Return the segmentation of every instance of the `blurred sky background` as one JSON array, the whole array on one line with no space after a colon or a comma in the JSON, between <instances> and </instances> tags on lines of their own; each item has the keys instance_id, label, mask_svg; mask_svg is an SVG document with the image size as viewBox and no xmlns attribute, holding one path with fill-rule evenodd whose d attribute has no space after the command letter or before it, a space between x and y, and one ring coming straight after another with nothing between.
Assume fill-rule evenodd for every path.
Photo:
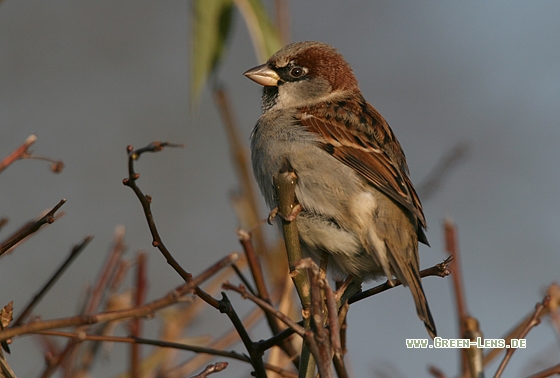
<instances>
[{"instance_id":1,"label":"blurred sky background","mask_svg":"<svg viewBox=\"0 0 560 378\"><path fill-rule=\"evenodd\" d=\"M239 249L235 232L238 225L228 195L238 187L230 158L224 129L208 89L203 93L198 110L189 108L190 4L186 1L3 1L0 5L0 156L5 157L34 132L38 137L34 152L65 161L66 169L59 175L52 174L44 161L18 161L0 175L0 215L11 220L0 235L2 239L16 228L66 197L65 216L28 240L12 254L2 257L0 267L1 307L13 299L17 313L70 251L71 246L90 233L96 237L35 311L45 319L74 315L88 282L93 282L111 244L116 225L126 225L129 255L138 250L149 251L150 300L182 282L151 244L151 239L137 198L121 183L126 174L126 145L141 147L156 139L186 144L186 149L171 149L139 159L140 187L154 198L153 211L166 244L186 269L196 274L225 254ZM541 300L546 286L560 279L560 175L560 1L432 1L327 1L290 2L291 40L319 40L337 47L352 65L366 99L388 120L406 152L413 182L419 185L442 156L459 141L470 145L470 155L446 179L439 191L424 203L431 248L420 246L422 268L444 260L442 221L447 214L458 224L468 305L487 338L499 338ZM349 318L348 362L355 377L427 377L426 366L433 363L450 376L457 374L457 350L406 350L404 338L427 338L422 322L417 319L408 289L399 288L351 306ZM225 61L217 75L231 93L245 141L260 113L260 87L242 76L243 71L258 64L244 23L237 14ZM517 351L504 375L519 378L558 363L559 341L547 320L529 334L526 349ZM427 278L423 283L441 337L458 337L450 279ZM45 365L36 339L28 336L15 340L8 361L20 378L36 377ZM124 346L115 346L94 376L110 376L128 366L123 360ZM193 335L228 328L226 317L209 309ZM216 376L248 376L249 367L232 362L232 369Z\"/></svg>"}]
</instances>

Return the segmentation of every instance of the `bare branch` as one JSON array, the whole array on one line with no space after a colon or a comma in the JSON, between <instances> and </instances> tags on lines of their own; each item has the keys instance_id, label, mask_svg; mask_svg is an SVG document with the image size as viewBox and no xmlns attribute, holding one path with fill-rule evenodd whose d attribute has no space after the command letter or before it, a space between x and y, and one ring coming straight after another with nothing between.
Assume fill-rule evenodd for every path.
<instances>
[{"instance_id":1,"label":"bare branch","mask_svg":"<svg viewBox=\"0 0 560 378\"><path fill-rule=\"evenodd\" d=\"M544 378L560 374L560 364L556 365L536 373L528 377L529 378Z\"/></svg>"},{"instance_id":2,"label":"bare branch","mask_svg":"<svg viewBox=\"0 0 560 378\"><path fill-rule=\"evenodd\" d=\"M135 317L142 317L149 316L155 311L181 301L183 296L196 289L197 286L234 261L238 258L238 253L232 253L225 257L196 277L172 291L163 297L138 308L88 315L84 315L46 321L39 321L15 327L11 327L5 330L0 332L0 341L6 340L21 335L52 329L82 325L87 325Z\"/></svg>"},{"instance_id":3,"label":"bare branch","mask_svg":"<svg viewBox=\"0 0 560 378\"><path fill-rule=\"evenodd\" d=\"M184 147L182 145L156 141L145 147L135 150L130 144L127 148L128 156L128 169L129 173L128 178L123 179L123 184L131 188L134 192L141 203L153 240L152 245L160 250L169 265L188 283L192 278L192 275L182 268L169 251L164 244L160 236L151 211L151 206L152 198L148 195L144 195L136 183L140 176L134 169L134 161L138 160L143 153L150 152L156 152L160 151L165 147ZM198 296L213 307L217 309L219 304L217 300L196 286L195 291Z\"/></svg>"},{"instance_id":4,"label":"bare branch","mask_svg":"<svg viewBox=\"0 0 560 378\"><path fill-rule=\"evenodd\" d=\"M266 378L266 372L264 367L263 354L257 347L256 343L252 341L240 318L238 316L227 296L223 291L222 294L222 300L219 301L219 309L221 313L225 313L230 319L233 324L246 348L250 355L252 365L255 370L256 377L261 378Z\"/></svg>"},{"instance_id":5,"label":"bare branch","mask_svg":"<svg viewBox=\"0 0 560 378\"><path fill-rule=\"evenodd\" d=\"M217 356L225 357L244 362L251 363L250 359L247 355L232 351L225 351L206 347L202 347L198 345L192 345L181 343L135 337L125 337L101 335L91 335L83 333L56 331L42 331L37 334L71 338L75 338L81 341L91 340L105 342L133 343L189 351L196 353L207 354ZM277 373L284 377L296 378L297 375L276 366L264 363L266 369Z\"/></svg>"},{"instance_id":6,"label":"bare branch","mask_svg":"<svg viewBox=\"0 0 560 378\"><path fill-rule=\"evenodd\" d=\"M549 307L550 303L550 296L547 295L540 304L539 302L535 307L535 310L530 320L526 325L517 338L520 339L525 339L527 334L531 329L539 324L543 315L543 310ZM504 370L516 349L517 348L508 348L504 357L494 377L495 378L500 378Z\"/></svg>"},{"instance_id":7,"label":"bare branch","mask_svg":"<svg viewBox=\"0 0 560 378\"><path fill-rule=\"evenodd\" d=\"M227 368L228 364L227 362L216 362L218 363L211 364L206 366L206 367L201 373L197 375L192 377L193 378L206 378L207 376L216 372L219 372Z\"/></svg>"},{"instance_id":8,"label":"bare branch","mask_svg":"<svg viewBox=\"0 0 560 378\"><path fill-rule=\"evenodd\" d=\"M66 201L66 199L62 199L61 201L42 217L38 221L30 223L29 225L8 240L2 243L0 247L0 256L10 249L18 243L30 235L39 230L40 227L45 224L52 224L55 220L55 214L59 209Z\"/></svg>"},{"instance_id":9,"label":"bare branch","mask_svg":"<svg viewBox=\"0 0 560 378\"><path fill-rule=\"evenodd\" d=\"M470 144L463 142L459 142L443 155L436 165L432 169L428 175L421 184L417 186L417 191L419 195L424 201L428 201L437 191L445 180L450 172L454 169L463 161L467 158L470 151Z\"/></svg>"},{"instance_id":10,"label":"bare branch","mask_svg":"<svg viewBox=\"0 0 560 378\"><path fill-rule=\"evenodd\" d=\"M69 266L76 258L85 248L89 243L92 240L93 236L88 236L79 244L74 246L66 259L57 270L53 275L47 282L32 299L28 305L24 309L16 320L13 325L16 326L20 325L25 320L48 291L56 282Z\"/></svg>"},{"instance_id":11,"label":"bare branch","mask_svg":"<svg viewBox=\"0 0 560 378\"><path fill-rule=\"evenodd\" d=\"M287 316L274 308L274 307L267 302L249 293L243 285L236 286L229 283L230 282L226 282L221 286L226 290L232 290L240 294L243 298L248 299L255 303L265 311L272 313L272 314L302 337L305 335L305 330L302 326L295 322Z\"/></svg>"},{"instance_id":12,"label":"bare branch","mask_svg":"<svg viewBox=\"0 0 560 378\"><path fill-rule=\"evenodd\" d=\"M14 162L19 159L21 159L29 155L28 149L36 142L37 138L35 134L31 134L25 141L25 142L9 155L0 162L0 174L4 170Z\"/></svg>"}]
</instances>

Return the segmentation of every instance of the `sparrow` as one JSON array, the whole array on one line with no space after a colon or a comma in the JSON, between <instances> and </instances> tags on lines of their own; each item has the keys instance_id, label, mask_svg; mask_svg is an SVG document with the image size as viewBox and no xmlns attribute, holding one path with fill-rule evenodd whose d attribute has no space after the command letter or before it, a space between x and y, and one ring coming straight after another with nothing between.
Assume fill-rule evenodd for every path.
<instances>
[{"instance_id":1,"label":"sparrow","mask_svg":"<svg viewBox=\"0 0 560 378\"><path fill-rule=\"evenodd\" d=\"M337 278L344 275L353 277L354 281L360 282L386 276L391 284L395 277L411 290L417 313L432 338L436 336L436 329L420 279L419 268L418 241L429 245L425 234L426 222L421 203L410 179L404 152L387 122L376 109L365 100L350 66L336 49L324 43L306 41L289 44L271 56L266 63L248 70L244 75L264 87L262 97L262 115L251 133L251 154L254 176L270 209L278 207L272 178L288 160L298 178L295 193L302 210L297 217L299 237L303 253L319 261L323 253L327 252L329 268Z\"/></svg>"}]
</instances>

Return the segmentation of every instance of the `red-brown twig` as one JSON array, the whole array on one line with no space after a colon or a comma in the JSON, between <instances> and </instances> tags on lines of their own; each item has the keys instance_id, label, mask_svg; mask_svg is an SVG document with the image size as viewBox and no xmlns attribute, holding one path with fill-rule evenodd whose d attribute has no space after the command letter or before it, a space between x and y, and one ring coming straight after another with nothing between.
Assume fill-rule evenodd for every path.
<instances>
[{"instance_id":1,"label":"red-brown twig","mask_svg":"<svg viewBox=\"0 0 560 378\"><path fill-rule=\"evenodd\" d=\"M447 378L447 377L443 371L442 371L438 368L432 365L430 365L428 369L428 372L435 378Z\"/></svg>"},{"instance_id":2,"label":"red-brown twig","mask_svg":"<svg viewBox=\"0 0 560 378\"><path fill-rule=\"evenodd\" d=\"M240 294L243 298L251 300L253 302L264 310L270 312L286 325L292 329L298 334L303 337L305 334L305 329L300 325L284 314L277 310L271 305L267 302L249 293L243 285L236 286L229 283L230 282L225 282L221 287L226 290L231 290L236 292Z\"/></svg>"},{"instance_id":3,"label":"red-brown twig","mask_svg":"<svg viewBox=\"0 0 560 378\"><path fill-rule=\"evenodd\" d=\"M247 259L256 287L258 295L260 298L271 304L270 296L267 289L260 261L254 250L252 242L251 234L243 230L238 230L238 236L241 244L245 252ZM279 325L277 318L270 313L265 311L265 316L273 335L279 334L282 330ZM292 344L288 339L284 339L279 345L290 358L297 356L297 352ZM297 365L300 359L296 358L293 363Z\"/></svg>"},{"instance_id":4,"label":"red-brown twig","mask_svg":"<svg viewBox=\"0 0 560 378\"><path fill-rule=\"evenodd\" d=\"M232 290L242 295L242 297L250 300L266 311L271 313L302 337L312 354L317 358L320 354L317 344L314 338L314 332L310 330L307 330L284 314L277 310L267 302L249 293L243 285L235 286L231 285L228 281L221 286L227 290ZM261 350L259 343L255 343L256 350ZM325 376L323 372L323 376Z\"/></svg>"},{"instance_id":5,"label":"red-brown twig","mask_svg":"<svg viewBox=\"0 0 560 378\"><path fill-rule=\"evenodd\" d=\"M144 253L139 253L137 256L136 282L134 303L136 307L140 307L144 303L147 290L147 255ZM136 378L140 377L140 359L141 355L140 348L140 344L136 343L131 344L130 367L131 377ZM134 318L130 324L130 332L133 337L140 337L141 333L141 318Z\"/></svg>"},{"instance_id":6,"label":"red-brown twig","mask_svg":"<svg viewBox=\"0 0 560 378\"><path fill-rule=\"evenodd\" d=\"M28 151L31 145L35 143L37 139L36 135L33 134L28 137L24 143L8 156L0 162L0 173L17 160L20 159L26 159L43 160L51 163L51 171L55 173L59 173L63 170L64 166L63 162L59 160L55 160L51 158L34 155Z\"/></svg>"},{"instance_id":7,"label":"red-brown twig","mask_svg":"<svg viewBox=\"0 0 560 378\"><path fill-rule=\"evenodd\" d=\"M170 292L166 296L148 303L142 307L125 310L115 311L90 315L80 315L68 318L58 319L46 321L39 321L15 327L11 327L5 330L0 332L0 341L6 340L14 337L46 330L59 328L93 324L135 317L142 317L149 316L155 311L181 301L182 297L191 292L200 284L212 276L217 272L230 264L238 258L238 253L231 253L217 262L198 276Z\"/></svg>"},{"instance_id":8,"label":"red-brown twig","mask_svg":"<svg viewBox=\"0 0 560 378\"><path fill-rule=\"evenodd\" d=\"M244 139L241 135L227 90L218 85L213 90L213 97L221 116L230 148L231 161L239 179L243 200L247 204L246 208L248 211L244 212L240 218L242 227L252 229L255 225L260 223L257 198L254 186L254 181L251 173L249 169L249 158L247 150L243 143ZM257 251L264 251L267 249L263 234L261 229L257 227L253 230L252 235L256 245Z\"/></svg>"},{"instance_id":9,"label":"red-brown twig","mask_svg":"<svg viewBox=\"0 0 560 378\"><path fill-rule=\"evenodd\" d=\"M275 6L275 21L276 27L279 33L280 38L282 45L288 44L290 40L289 33L290 26L289 11L289 0L277 0L274 2Z\"/></svg>"},{"instance_id":10,"label":"red-brown twig","mask_svg":"<svg viewBox=\"0 0 560 378\"><path fill-rule=\"evenodd\" d=\"M52 224L55 220L55 214L59 209L66 201L66 199L62 199L59 203L52 208L49 212L35 222L31 222L23 229L14 235L10 237L7 241L3 242L0 247L0 256L30 235L39 230L40 227L45 224Z\"/></svg>"},{"instance_id":11,"label":"red-brown twig","mask_svg":"<svg viewBox=\"0 0 560 378\"><path fill-rule=\"evenodd\" d=\"M207 365L203 371L195 376L192 377L195 378L206 378L207 376L216 372L219 372L227 368L228 364L227 362L218 362L213 364Z\"/></svg>"},{"instance_id":12,"label":"red-brown twig","mask_svg":"<svg viewBox=\"0 0 560 378\"><path fill-rule=\"evenodd\" d=\"M89 243L92 240L93 236L88 236L79 244L74 246L68 256L65 260L53 275L47 282L32 299L28 305L24 309L13 324L13 326L17 326L23 323L24 319L25 320L48 291L65 271L68 267L85 248Z\"/></svg>"},{"instance_id":13,"label":"red-brown twig","mask_svg":"<svg viewBox=\"0 0 560 378\"><path fill-rule=\"evenodd\" d=\"M541 303L539 303L535 306L535 310L530 321L526 325L517 338L520 339L525 339L529 331L534 327L540 324L541 318L543 314L543 310L549 306L550 297L547 294ZM504 370L516 349L517 348L508 348L505 355L496 372L493 378L500 378Z\"/></svg>"},{"instance_id":14,"label":"red-brown twig","mask_svg":"<svg viewBox=\"0 0 560 378\"><path fill-rule=\"evenodd\" d=\"M0 232L4 226L8 223L8 219L6 218L0 218Z\"/></svg>"},{"instance_id":15,"label":"red-brown twig","mask_svg":"<svg viewBox=\"0 0 560 378\"><path fill-rule=\"evenodd\" d=\"M560 374L560 364L556 365L536 373L528 377L529 378L542 378L551 377L551 376Z\"/></svg>"},{"instance_id":16,"label":"red-brown twig","mask_svg":"<svg viewBox=\"0 0 560 378\"><path fill-rule=\"evenodd\" d=\"M4 170L14 162L19 159L21 159L29 155L28 148L35 143L37 139L36 135L32 134L27 138L25 142L9 155L0 162L0 173Z\"/></svg>"},{"instance_id":17,"label":"red-brown twig","mask_svg":"<svg viewBox=\"0 0 560 378\"><path fill-rule=\"evenodd\" d=\"M530 323L533 316L534 312L532 312L523 319L516 325L508 331L506 335L501 338L504 339L506 344L510 344L511 338L518 338L518 336L526 326ZM502 352L503 348L493 348L485 354L483 360L484 366L487 366L489 364ZM541 317L544 316L550 312L550 307L545 307L541 313Z\"/></svg>"},{"instance_id":18,"label":"red-brown twig","mask_svg":"<svg viewBox=\"0 0 560 378\"><path fill-rule=\"evenodd\" d=\"M460 337L464 336L466 331L465 327L465 323L468 313L463 284L458 240L457 229L454 223L449 219L445 219L444 223L445 241L445 249L453 259L451 262L451 271L454 273L452 277L457 310L457 314L459 322ZM467 351L464 349L458 349L461 356L461 374L465 374L469 368Z\"/></svg>"}]
</instances>

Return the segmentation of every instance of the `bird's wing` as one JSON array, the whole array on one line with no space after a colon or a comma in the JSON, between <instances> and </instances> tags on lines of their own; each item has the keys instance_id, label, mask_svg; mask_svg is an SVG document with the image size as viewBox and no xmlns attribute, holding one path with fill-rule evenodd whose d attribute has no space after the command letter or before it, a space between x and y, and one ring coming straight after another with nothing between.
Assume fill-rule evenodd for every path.
<instances>
[{"instance_id":1,"label":"bird's wing","mask_svg":"<svg viewBox=\"0 0 560 378\"><path fill-rule=\"evenodd\" d=\"M312 107L303 109L299 122L310 131L321 136L322 142L321 147L335 158L355 170L371 184L416 216L422 228L426 227L422 206L415 190L408 176L408 170L402 149L385 120L371 105L364 101L357 106L352 106L347 102L332 102L320 108ZM424 233L419 226L419 236L422 242L426 242Z\"/></svg>"}]
</instances>

